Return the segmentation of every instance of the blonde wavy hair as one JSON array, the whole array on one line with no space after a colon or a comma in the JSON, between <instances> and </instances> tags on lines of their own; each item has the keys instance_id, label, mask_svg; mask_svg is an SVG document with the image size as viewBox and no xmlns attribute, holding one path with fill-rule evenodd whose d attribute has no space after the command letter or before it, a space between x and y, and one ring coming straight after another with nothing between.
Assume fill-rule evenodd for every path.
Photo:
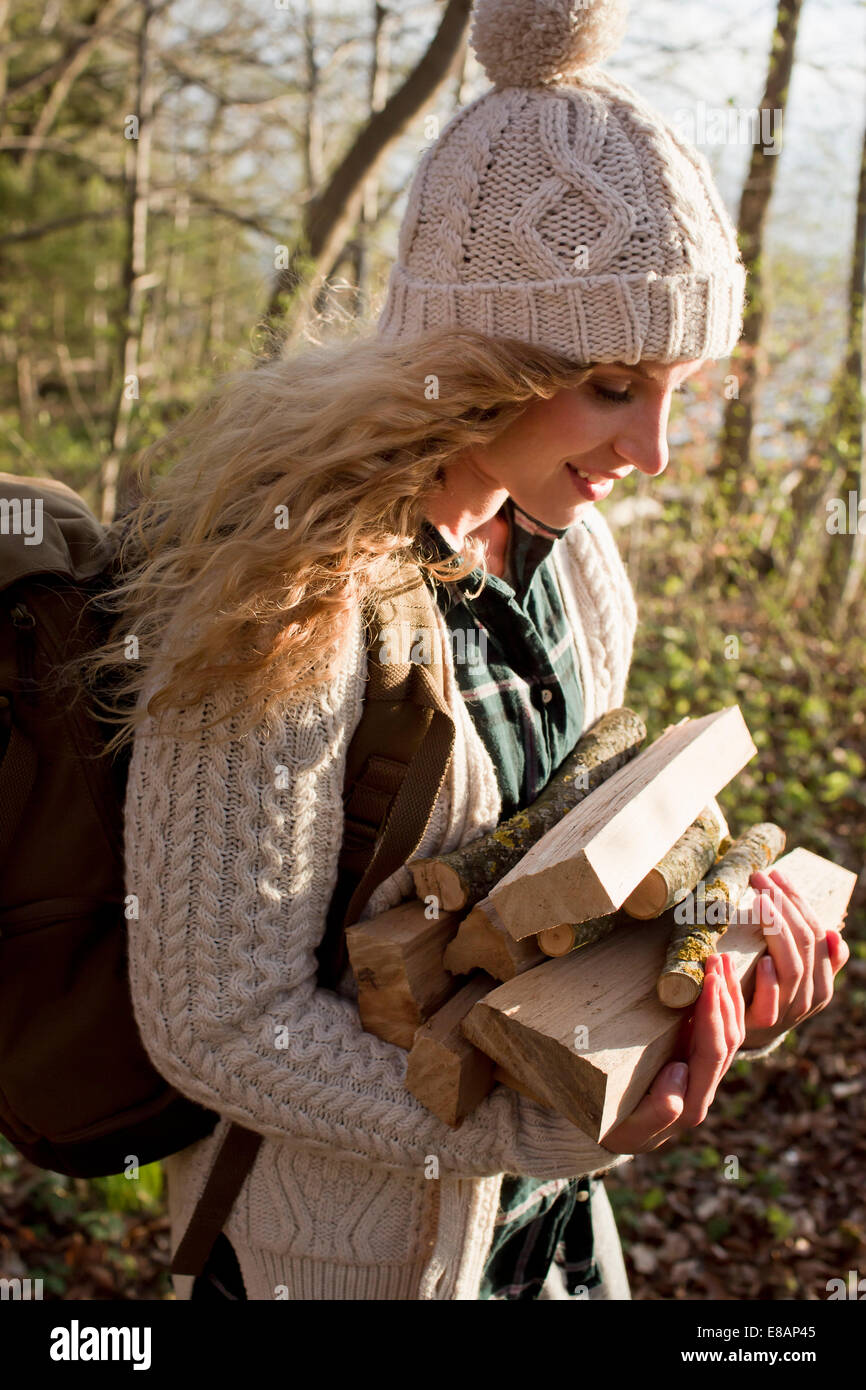
<instances>
[{"instance_id":1,"label":"blonde wavy hair","mask_svg":"<svg viewBox=\"0 0 866 1390\"><path fill-rule=\"evenodd\" d=\"M295 357L243 369L219 380L207 397L142 455L138 471L143 500L116 525L115 585L101 602L116 614L106 643L85 658L82 672L105 721L120 726L106 747L115 751L130 739L141 722L204 700L217 683L236 682L240 700L215 725L232 715L237 737L260 723L273 725L285 692L299 693L332 677L356 604L367 612L409 555L437 581L445 569L416 548L427 501L443 484L445 467L463 451L491 443L533 401L583 383L592 367L525 343L452 328L397 343L366 337L307 348ZM485 562L481 546L467 545L464 566L447 572L452 579ZM157 462L169 468L152 478Z\"/></svg>"}]
</instances>

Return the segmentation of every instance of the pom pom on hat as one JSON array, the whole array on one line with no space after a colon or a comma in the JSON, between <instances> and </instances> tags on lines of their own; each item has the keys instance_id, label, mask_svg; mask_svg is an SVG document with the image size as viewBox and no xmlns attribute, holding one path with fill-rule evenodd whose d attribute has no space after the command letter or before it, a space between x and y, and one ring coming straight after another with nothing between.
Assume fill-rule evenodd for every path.
<instances>
[{"instance_id":1,"label":"pom pom on hat","mask_svg":"<svg viewBox=\"0 0 866 1390\"><path fill-rule=\"evenodd\" d=\"M484 70L495 87L533 87L571 77L582 69L598 63L618 48L625 32L628 0L477 0L470 42Z\"/></svg>"}]
</instances>

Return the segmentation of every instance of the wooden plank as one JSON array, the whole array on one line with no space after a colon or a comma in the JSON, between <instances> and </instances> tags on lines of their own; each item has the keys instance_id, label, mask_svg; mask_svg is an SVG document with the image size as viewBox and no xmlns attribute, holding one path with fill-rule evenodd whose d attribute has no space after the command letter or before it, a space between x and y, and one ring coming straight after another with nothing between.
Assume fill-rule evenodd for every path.
<instances>
[{"instance_id":1,"label":"wooden plank","mask_svg":"<svg viewBox=\"0 0 866 1390\"><path fill-rule=\"evenodd\" d=\"M494 1087L494 1064L486 1054L473 1046L462 1033L461 1025L467 1014L495 985L495 980L482 972L474 976L430 1019L417 1032L409 1056L405 1083L408 1090L429 1110L445 1123L456 1128L462 1120Z\"/></svg>"},{"instance_id":2,"label":"wooden plank","mask_svg":"<svg viewBox=\"0 0 866 1390\"><path fill-rule=\"evenodd\" d=\"M646 737L646 725L635 712L623 707L606 712L581 738L536 799L488 833L451 852L430 858L413 859L409 864L418 898L435 897L443 909L468 911L483 899L492 885L499 881L521 858L528 848L633 755Z\"/></svg>"},{"instance_id":3,"label":"wooden plank","mask_svg":"<svg viewBox=\"0 0 866 1390\"><path fill-rule=\"evenodd\" d=\"M494 1081L505 1085L510 1089L539 1104L546 1105L548 1104L530 1090L527 1085L501 1066L497 1065L494 1069Z\"/></svg>"},{"instance_id":4,"label":"wooden plank","mask_svg":"<svg viewBox=\"0 0 866 1390\"><path fill-rule=\"evenodd\" d=\"M562 923L575 923L614 912L670 849L707 804L757 752L738 705L671 726L651 745L622 767L558 822L488 894L507 930L518 940Z\"/></svg>"},{"instance_id":5,"label":"wooden plank","mask_svg":"<svg viewBox=\"0 0 866 1390\"><path fill-rule=\"evenodd\" d=\"M664 961L674 910L657 919L625 926L598 943L549 962L495 989L474 1007L463 1024L467 1038L486 1052L532 1093L600 1143L607 1132L632 1112L663 1065L672 1057L683 1014L660 1003L655 986ZM776 863L809 903L825 929L841 926L857 875L804 849L794 849ZM755 891L749 887L741 902L737 920L719 940L719 950L729 954L745 987L767 942L761 925L750 920Z\"/></svg>"},{"instance_id":6,"label":"wooden plank","mask_svg":"<svg viewBox=\"0 0 866 1390\"><path fill-rule=\"evenodd\" d=\"M466 974L476 968L480 968L497 980L506 982L546 959L533 936L517 941L506 931L489 899L484 899L466 917L445 950L443 961L445 968L455 974Z\"/></svg>"},{"instance_id":7,"label":"wooden plank","mask_svg":"<svg viewBox=\"0 0 866 1390\"><path fill-rule=\"evenodd\" d=\"M459 987L459 983L442 963L443 952L459 926L459 914L440 914L439 919L427 919L423 902L411 900L348 929L346 934L349 957L358 987L358 1006L363 1029L399 1046L411 1048L417 1028L439 1008Z\"/></svg>"}]
</instances>

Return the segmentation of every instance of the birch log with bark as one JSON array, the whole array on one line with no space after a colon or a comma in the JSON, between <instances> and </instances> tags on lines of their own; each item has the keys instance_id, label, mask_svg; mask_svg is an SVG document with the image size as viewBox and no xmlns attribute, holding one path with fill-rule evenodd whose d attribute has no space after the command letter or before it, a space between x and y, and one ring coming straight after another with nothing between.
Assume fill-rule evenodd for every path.
<instances>
[{"instance_id":1,"label":"birch log with bark","mask_svg":"<svg viewBox=\"0 0 866 1390\"><path fill-rule=\"evenodd\" d=\"M577 924L561 924L545 930L539 934L537 940L542 952L549 958L560 957L600 940L607 935L617 926L628 920L624 913L618 912Z\"/></svg>"},{"instance_id":2,"label":"birch log with bark","mask_svg":"<svg viewBox=\"0 0 866 1390\"><path fill-rule=\"evenodd\" d=\"M646 919L657 916L683 899L695 887L715 861L723 842L730 843L727 823L717 802L713 799L663 858L630 895L623 904L624 911L635 918Z\"/></svg>"},{"instance_id":3,"label":"birch log with bark","mask_svg":"<svg viewBox=\"0 0 866 1390\"><path fill-rule=\"evenodd\" d=\"M785 851L786 833L773 823L759 823L740 836L697 886L691 899L680 903L657 990L660 1001L671 1008L683 1008L696 1000L703 986L705 961L715 950L718 941L736 915L736 910L746 891L751 874L772 864Z\"/></svg>"},{"instance_id":4,"label":"birch log with bark","mask_svg":"<svg viewBox=\"0 0 866 1390\"><path fill-rule=\"evenodd\" d=\"M604 715L584 734L537 799L495 829L448 855L414 860L409 864L418 898L436 897L444 911L467 909L482 901L492 887L521 860L526 851L573 809L636 754L647 733L642 718L628 708L619 708Z\"/></svg>"},{"instance_id":5,"label":"birch log with bark","mask_svg":"<svg viewBox=\"0 0 866 1390\"><path fill-rule=\"evenodd\" d=\"M518 940L563 923L584 921L616 911L639 883L662 858L705 806L757 753L738 705L668 727L655 742L632 758L534 844L514 868L490 890L489 897L507 930Z\"/></svg>"}]
</instances>

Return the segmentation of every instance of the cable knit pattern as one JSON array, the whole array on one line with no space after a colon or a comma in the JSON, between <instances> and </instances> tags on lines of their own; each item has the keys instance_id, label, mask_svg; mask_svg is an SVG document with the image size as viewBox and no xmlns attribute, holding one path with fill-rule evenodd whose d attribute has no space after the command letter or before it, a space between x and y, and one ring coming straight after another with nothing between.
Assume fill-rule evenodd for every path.
<instances>
[{"instance_id":1,"label":"cable knit pattern","mask_svg":"<svg viewBox=\"0 0 866 1390\"><path fill-rule=\"evenodd\" d=\"M475 328L490 337L509 336L556 350L578 362L695 360L728 356L740 337L746 276L733 222L716 190L708 161L634 91L596 66L596 59L615 50L622 32L623 8L619 0L478 0L472 41L481 43L494 87L455 114L423 157L413 181L377 332L384 339L419 337L442 327Z\"/></svg>"},{"instance_id":2,"label":"cable knit pattern","mask_svg":"<svg viewBox=\"0 0 866 1390\"><path fill-rule=\"evenodd\" d=\"M314 695L287 703L279 733L217 742L204 729L195 741L159 735L146 723L135 738L126 799L127 891L138 895L139 917L129 925L129 961L134 1010L146 1049L159 1070L179 1091L224 1115L214 1134L167 1160L173 1242L179 1240L230 1118L267 1136L226 1228L238 1255L249 1297L332 1298L475 1298L492 1231L502 1173L558 1178L595 1171L627 1161L589 1140L562 1118L500 1086L456 1131L436 1120L404 1088L406 1053L363 1031L352 998L317 988L315 955L335 882L342 831L342 789L346 751L361 714L367 661L359 614L338 678ZM622 699L634 626L634 601L614 542L600 513L592 515L592 535L579 522L555 548L582 658L588 705L599 715ZM448 697L456 718L455 754L425 839L425 852L455 847L494 825L499 817L495 770L459 695L446 641ZM380 887L365 916L409 894L410 878L405 868ZM192 730L212 715L226 692L182 716ZM431 1157L439 1164L439 1179L424 1176Z\"/></svg>"}]
</instances>

